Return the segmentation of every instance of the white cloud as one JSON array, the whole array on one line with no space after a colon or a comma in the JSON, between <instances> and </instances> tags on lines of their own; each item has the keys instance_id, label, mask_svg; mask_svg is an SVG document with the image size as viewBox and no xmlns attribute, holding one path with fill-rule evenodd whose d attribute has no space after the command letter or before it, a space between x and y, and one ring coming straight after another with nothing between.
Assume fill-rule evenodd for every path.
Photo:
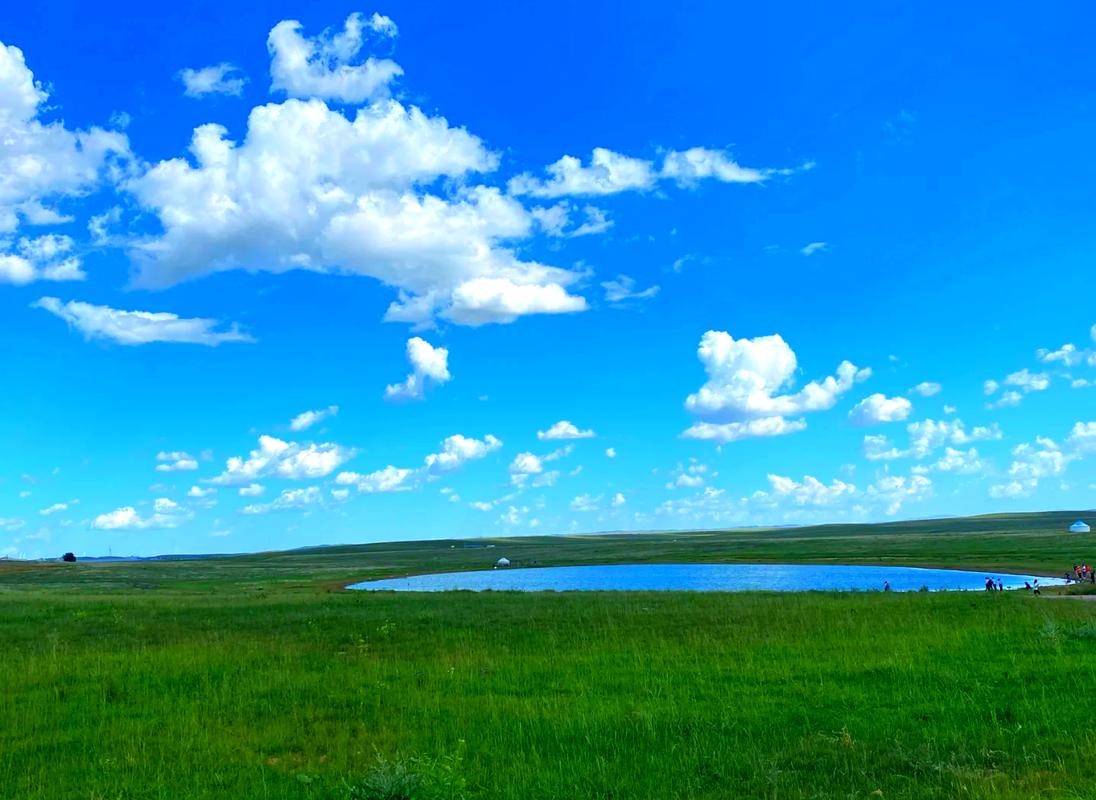
<instances>
[{"instance_id":1,"label":"white cloud","mask_svg":"<svg viewBox=\"0 0 1096 800\"><path fill-rule=\"evenodd\" d=\"M389 308L385 319L427 326L438 316L466 326L511 321L525 314L585 311L586 301L566 290L581 279L582 274L518 258L510 245L534 234L534 219L519 201L492 187L472 184L468 175L494 171L499 159L477 137L439 117L386 99L343 113L314 97L252 108L242 142L231 141L226 129L213 123L195 129L190 150L194 161L178 158L160 162L124 185L159 221L163 233L131 245L135 286L157 288L218 271L236 269L277 272L299 269L372 277L397 290L399 298ZM294 23L277 27L277 41L300 39ZM309 84L308 92L332 95Z\"/></svg>"},{"instance_id":2,"label":"white cloud","mask_svg":"<svg viewBox=\"0 0 1096 800\"><path fill-rule=\"evenodd\" d=\"M550 487L556 484L561 475L561 471L557 470L550 470L536 476L532 480L531 485L535 488Z\"/></svg>"},{"instance_id":3,"label":"white cloud","mask_svg":"<svg viewBox=\"0 0 1096 800\"><path fill-rule=\"evenodd\" d=\"M389 492L416 488L425 481L432 480L459 468L469 461L481 459L501 448L503 443L495 436L488 434L481 440L457 434L443 440L440 451L425 456L422 466L414 469L389 466L371 473L343 472L336 477L336 484L355 486L361 493Z\"/></svg>"},{"instance_id":4,"label":"white cloud","mask_svg":"<svg viewBox=\"0 0 1096 800\"><path fill-rule=\"evenodd\" d=\"M617 305L631 301L651 299L657 295L660 289L657 284L638 292L635 288L635 280L627 275L618 275L616 279L602 282L601 285L605 292L605 299L608 303Z\"/></svg>"},{"instance_id":5,"label":"white cloud","mask_svg":"<svg viewBox=\"0 0 1096 800\"><path fill-rule=\"evenodd\" d=\"M897 449L886 435L880 434L873 434L864 436L863 445L863 455L869 460L892 460L910 455L909 451L904 451Z\"/></svg>"},{"instance_id":6,"label":"white cloud","mask_svg":"<svg viewBox=\"0 0 1096 800\"><path fill-rule=\"evenodd\" d=\"M187 497L197 499L203 499L216 494L217 490L214 488L204 488L197 486L192 486L187 493Z\"/></svg>"},{"instance_id":7,"label":"white cloud","mask_svg":"<svg viewBox=\"0 0 1096 800\"><path fill-rule=\"evenodd\" d=\"M1038 350L1036 355L1041 362L1050 364L1059 363L1068 368L1083 365L1096 366L1096 351L1085 349L1081 349L1072 344L1067 343L1055 351L1044 349Z\"/></svg>"},{"instance_id":8,"label":"white cloud","mask_svg":"<svg viewBox=\"0 0 1096 800\"><path fill-rule=\"evenodd\" d=\"M1079 454L1096 454L1096 422L1076 422L1066 440L1066 444L1073 451Z\"/></svg>"},{"instance_id":9,"label":"white cloud","mask_svg":"<svg viewBox=\"0 0 1096 800\"><path fill-rule=\"evenodd\" d=\"M382 469L366 474L361 474L354 472L344 472L337 475L336 482L342 485L351 485L356 487L359 492L368 494L400 491L412 489L411 479L417 474L415 470L388 466Z\"/></svg>"},{"instance_id":10,"label":"white cloud","mask_svg":"<svg viewBox=\"0 0 1096 800\"><path fill-rule=\"evenodd\" d=\"M1003 393L997 401L986 405L986 409L997 409L1007 407L1014 407L1019 405L1024 396L1019 392L1010 390Z\"/></svg>"},{"instance_id":11,"label":"white cloud","mask_svg":"<svg viewBox=\"0 0 1096 800\"><path fill-rule=\"evenodd\" d=\"M545 168L550 178L543 181L527 174L521 175L511 179L508 187L511 194L550 198L569 195L583 195L587 196L606 195L632 190L646 190L655 186L656 176L652 162L621 155L605 148L594 148L588 167L583 165L578 158L567 155Z\"/></svg>"},{"instance_id":12,"label":"white cloud","mask_svg":"<svg viewBox=\"0 0 1096 800\"><path fill-rule=\"evenodd\" d=\"M666 484L666 488L697 488L703 486L705 482L704 478L699 475L691 475L687 473L679 473L674 480Z\"/></svg>"},{"instance_id":13,"label":"white cloud","mask_svg":"<svg viewBox=\"0 0 1096 800\"><path fill-rule=\"evenodd\" d=\"M134 530L175 528L191 519L193 514L167 498L159 498L154 501L152 514L146 517L141 515L133 506L122 507L113 511L96 516L91 524L92 528L103 530Z\"/></svg>"},{"instance_id":14,"label":"white cloud","mask_svg":"<svg viewBox=\"0 0 1096 800\"><path fill-rule=\"evenodd\" d=\"M971 448L964 451L949 446L944 449L944 454L934 463L927 465L914 467L912 471L916 474L923 474L933 471L946 472L960 474L974 474L982 472L986 466L979 456L977 449Z\"/></svg>"},{"instance_id":15,"label":"white cloud","mask_svg":"<svg viewBox=\"0 0 1096 800\"><path fill-rule=\"evenodd\" d=\"M184 86L184 96L198 98L212 94L236 96L241 95L247 79L237 67L229 63L223 62L218 64L197 69L185 68L178 73L178 77Z\"/></svg>"},{"instance_id":16,"label":"white cloud","mask_svg":"<svg viewBox=\"0 0 1096 800\"><path fill-rule=\"evenodd\" d=\"M869 369L860 369L846 360L838 366L836 375L808 383L796 393L779 394L791 387L797 367L796 355L779 335L736 340L725 331L707 331L701 340L697 353L709 378L699 391L688 396L684 407L700 420L684 433L684 437L728 442L751 437L783 435L806 428L805 421L786 418L832 408L838 398L872 374Z\"/></svg>"},{"instance_id":17,"label":"white cloud","mask_svg":"<svg viewBox=\"0 0 1096 800\"><path fill-rule=\"evenodd\" d=\"M321 488L313 486L312 487L283 490L276 498L269 503L263 504L253 504L245 506L241 509L242 513L251 515L267 513L272 511L295 510L307 508L315 505L322 504L323 498Z\"/></svg>"},{"instance_id":18,"label":"white cloud","mask_svg":"<svg viewBox=\"0 0 1096 800\"><path fill-rule=\"evenodd\" d=\"M561 202L549 207L538 206L529 210L530 216L534 219L545 234L558 238L575 238L604 233L613 227L614 223L608 216L607 211L592 205L585 205L580 209L585 220L572 227L571 214L579 212L579 208L567 202Z\"/></svg>"},{"instance_id":19,"label":"white cloud","mask_svg":"<svg viewBox=\"0 0 1096 800\"><path fill-rule=\"evenodd\" d=\"M1072 458L1062 452L1059 446L1052 440L1038 436L1036 442L1020 444L1012 450L1014 460L1009 470L1009 476L1023 480L1040 479L1045 477L1061 475Z\"/></svg>"},{"instance_id":20,"label":"white cloud","mask_svg":"<svg viewBox=\"0 0 1096 800\"><path fill-rule=\"evenodd\" d=\"M248 485L240 487L238 491L239 496L244 497L255 497L260 496L265 492L265 488L263 485L256 483L252 483Z\"/></svg>"},{"instance_id":21,"label":"white cloud","mask_svg":"<svg viewBox=\"0 0 1096 800\"><path fill-rule=\"evenodd\" d=\"M812 242L800 249L801 255L810 257L809 256L819 252L825 252L828 248L828 242Z\"/></svg>"},{"instance_id":22,"label":"white cloud","mask_svg":"<svg viewBox=\"0 0 1096 800\"><path fill-rule=\"evenodd\" d=\"M807 425L804 420L791 420L781 417L767 417L761 419L744 422L720 423L696 422L682 433L683 438L714 441L721 444L746 439L785 435L806 429Z\"/></svg>"},{"instance_id":23,"label":"white cloud","mask_svg":"<svg viewBox=\"0 0 1096 800\"><path fill-rule=\"evenodd\" d=\"M804 476L802 483L788 477L771 474L767 476L771 487L771 495L781 500L786 499L795 505L826 506L835 504L856 493L856 486L834 478L828 486L812 476Z\"/></svg>"},{"instance_id":24,"label":"white cloud","mask_svg":"<svg viewBox=\"0 0 1096 800\"><path fill-rule=\"evenodd\" d=\"M930 397L939 393L942 389L941 384L933 382L921 382L912 388L911 392L919 395L923 397Z\"/></svg>"},{"instance_id":25,"label":"white cloud","mask_svg":"<svg viewBox=\"0 0 1096 800\"><path fill-rule=\"evenodd\" d=\"M91 216L87 224L87 229L91 237L92 243L98 246L107 246L115 242L115 238L109 229L121 222L122 210L120 206L113 206L104 213Z\"/></svg>"},{"instance_id":26,"label":"white cloud","mask_svg":"<svg viewBox=\"0 0 1096 800\"><path fill-rule=\"evenodd\" d=\"M509 192L514 196L526 195L549 198L564 196L603 196L628 191L645 191L653 189L660 179L672 180L685 188L705 179L713 179L728 183L760 183L775 174L790 174L790 170L764 170L742 167L725 152L698 147L682 151L670 151L665 154L661 168L657 170L652 161L626 156L601 147L593 149L588 165L583 165L580 159L567 154L545 168L548 177L542 180L527 173L512 178L508 185Z\"/></svg>"},{"instance_id":27,"label":"white cloud","mask_svg":"<svg viewBox=\"0 0 1096 800\"><path fill-rule=\"evenodd\" d=\"M1036 437L1034 441L1017 445L1012 451L1013 460L1008 471L1009 482L990 487L990 495L996 498L1008 498L1027 497L1037 488L1043 479L1063 476L1071 462L1082 459L1085 455L1096 453L1096 422L1076 422L1065 440L1065 447L1060 446L1053 440L1046 437Z\"/></svg>"},{"instance_id":28,"label":"white cloud","mask_svg":"<svg viewBox=\"0 0 1096 800\"><path fill-rule=\"evenodd\" d=\"M570 455L574 450L574 444L569 444L559 448L543 456L542 460L546 462L555 461Z\"/></svg>"},{"instance_id":29,"label":"white cloud","mask_svg":"<svg viewBox=\"0 0 1096 800\"><path fill-rule=\"evenodd\" d=\"M918 459L923 459L944 445L962 446L978 441L1000 440L1002 436L1000 429L996 423L991 426L977 426L968 432L962 420L956 419L951 421L928 419L908 424L906 428L909 438L909 448L901 450L894 446L886 436L880 435L864 436L863 451L865 458L876 461L910 457Z\"/></svg>"},{"instance_id":30,"label":"white cloud","mask_svg":"<svg viewBox=\"0 0 1096 800\"><path fill-rule=\"evenodd\" d=\"M87 195L107 179L118 177L128 165L129 147L125 134L94 127L86 131L71 131L61 122L43 123L39 118L40 113L47 110L49 95L44 85L35 79L20 49L0 43L0 211L0 283L24 284L37 280L81 280L85 277L78 257L68 255L72 240L65 236L23 237L17 252L10 251L11 241L5 237L18 232L22 226L38 226L69 222L73 219L61 210L65 200ZM44 258L46 252L51 252L55 258Z\"/></svg>"},{"instance_id":31,"label":"white cloud","mask_svg":"<svg viewBox=\"0 0 1096 800\"><path fill-rule=\"evenodd\" d=\"M1024 484L1018 481L1012 481L1005 484L998 484L990 487L989 492L990 496L996 499L1024 497L1030 494L1030 488Z\"/></svg>"},{"instance_id":32,"label":"white cloud","mask_svg":"<svg viewBox=\"0 0 1096 800\"><path fill-rule=\"evenodd\" d=\"M613 497L610 504L614 507L619 507L623 505L627 502L625 497L622 493L618 492Z\"/></svg>"},{"instance_id":33,"label":"white cloud","mask_svg":"<svg viewBox=\"0 0 1096 800\"><path fill-rule=\"evenodd\" d=\"M126 529L144 527L144 522L138 514L135 508L130 506L117 509L111 512L98 515L91 524L93 528L105 530Z\"/></svg>"},{"instance_id":34,"label":"white cloud","mask_svg":"<svg viewBox=\"0 0 1096 800\"><path fill-rule=\"evenodd\" d=\"M875 393L860 401L849 413L849 419L852 424L859 426L866 426L883 423L901 421L907 419L912 410L912 404L908 399L901 397L893 397L889 398L880 393Z\"/></svg>"},{"instance_id":35,"label":"white cloud","mask_svg":"<svg viewBox=\"0 0 1096 800\"><path fill-rule=\"evenodd\" d=\"M531 208L528 213L537 223L542 231L546 234L553 237L564 237L568 236L566 229L570 222L571 206L564 201L551 206L540 206Z\"/></svg>"},{"instance_id":36,"label":"white cloud","mask_svg":"<svg viewBox=\"0 0 1096 800\"><path fill-rule=\"evenodd\" d=\"M232 457L227 460L225 472L207 482L219 485L237 485L250 484L258 478L271 477L294 480L314 479L328 475L355 455L355 450L332 443L302 445L297 443L283 441L267 435L259 436L259 448L251 451L248 458Z\"/></svg>"},{"instance_id":37,"label":"white cloud","mask_svg":"<svg viewBox=\"0 0 1096 800\"><path fill-rule=\"evenodd\" d=\"M586 300L569 294L562 284L554 283L543 285L532 283L516 283L508 277L482 277L466 281L452 291L452 304L444 315L457 324L476 326L493 322L508 323L523 315L572 313L587 310ZM557 274L559 281L570 282L571 277Z\"/></svg>"},{"instance_id":38,"label":"white cloud","mask_svg":"<svg viewBox=\"0 0 1096 800\"><path fill-rule=\"evenodd\" d=\"M693 522L707 521L725 524L732 522L741 524L782 522L829 521L846 517L862 518L873 511L888 516L896 515L906 503L923 500L932 494L933 482L922 475L902 476L884 475L862 490L855 485L839 479L826 483L809 475L800 480L771 473L768 477L769 488L738 499L727 498L724 490L706 487L698 494L662 503L657 513L684 517Z\"/></svg>"},{"instance_id":39,"label":"white cloud","mask_svg":"<svg viewBox=\"0 0 1096 800\"><path fill-rule=\"evenodd\" d=\"M521 452L515 456L509 467L509 471L511 478L511 482L515 485L523 485L530 475L535 475L543 472L543 464L541 458L530 452Z\"/></svg>"},{"instance_id":40,"label":"white cloud","mask_svg":"<svg viewBox=\"0 0 1096 800\"><path fill-rule=\"evenodd\" d=\"M683 488L698 488L706 484L703 476L709 473L707 465L698 462L692 458L689 465L679 463L671 475L671 480L664 485L668 489ZM716 473L712 473L711 477L716 477Z\"/></svg>"},{"instance_id":41,"label":"white cloud","mask_svg":"<svg viewBox=\"0 0 1096 800\"><path fill-rule=\"evenodd\" d=\"M595 497L589 494L584 494L575 497L571 502L570 507L572 511L581 512L591 512L598 511L603 497L599 495Z\"/></svg>"},{"instance_id":42,"label":"white cloud","mask_svg":"<svg viewBox=\"0 0 1096 800\"><path fill-rule=\"evenodd\" d=\"M990 495L996 498L1011 498L1027 496L1038 487L1041 480L1048 477L1056 477L1063 474L1071 461L1078 456L1064 453L1057 443L1045 437L1036 437L1035 442L1017 445L1012 451L1013 460L1008 471L1009 483L991 486Z\"/></svg>"},{"instance_id":43,"label":"white cloud","mask_svg":"<svg viewBox=\"0 0 1096 800\"><path fill-rule=\"evenodd\" d=\"M376 14L368 21L358 12L348 17L341 32L326 31L311 39L301 35L301 23L290 20L279 22L270 32L267 43L271 58L272 91L282 91L291 97L320 97L353 104L388 95L390 83L403 72L399 65L389 59L369 57L355 64L365 42L365 33L370 32L385 37L396 36L396 25L389 19Z\"/></svg>"},{"instance_id":44,"label":"white cloud","mask_svg":"<svg viewBox=\"0 0 1096 800\"><path fill-rule=\"evenodd\" d=\"M1033 373L1026 368L1007 375L1002 385L1017 387L1017 389L1005 391L1001 397L994 402L986 404L988 409L994 409L1019 406L1025 394L1046 390L1050 384L1050 379L1048 373ZM988 380L983 383L984 395L989 396L995 394L1002 384L994 380Z\"/></svg>"},{"instance_id":45,"label":"white cloud","mask_svg":"<svg viewBox=\"0 0 1096 800\"><path fill-rule=\"evenodd\" d=\"M864 499L868 502L880 503L883 507L885 515L895 516L906 502L923 500L932 494L933 484L931 480L923 475L901 476L892 476L888 475L879 479L876 483L868 487Z\"/></svg>"},{"instance_id":46,"label":"white cloud","mask_svg":"<svg viewBox=\"0 0 1096 800\"><path fill-rule=\"evenodd\" d=\"M423 398L427 384L441 385L449 381L451 377L448 368L448 349L433 346L420 337L413 337L407 341L407 356L412 368L411 372L403 383L386 386L385 398L391 400L417 400Z\"/></svg>"},{"instance_id":47,"label":"white cloud","mask_svg":"<svg viewBox=\"0 0 1096 800\"><path fill-rule=\"evenodd\" d=\"M155 468L157 472L168 472L194 470L198 469L198 461L186 452L178 451L170 452L159 452L155 459L160 462Z\"/></svg>"},{"instance_id":48,"label":"white cloud","mask_svg":"<svg viewBox=\"0 0 1096 800\"><path fill-rule=\"evenodd\" d=\"M585 205L582 209L586 219L576 228L567 234L570 238L574 238L591 235L597 235L607 231L615 225L604 210L592 205Z\"/></svg>"},{"instance_id":49,"label":"white cloud","mask_svg":"<svg viewBox=\"0 0 1096 800\"><path fill-rule=\"evenodd\" d=\"M553 486L560 476L559 471L544 472L544 463L555 461L568 455L573 451L573 445L569 445L542 456L529 452L522 452L516 455L508 469L512 484L519 487L524 486L529 476L539 476L533 480L533 486ZM542 436L538 438L577 438L575 437L549 437Z\"/></svg>"},{"instance_id":50,"label":"white cloud","mask_svg":"<svg viewBox=\"0 0 1096 800\"><path fill-rule=\"evenodd\" d=\"M33 238L21 237L15 251L7 253L0 252L0 283L22 285L35 281L82 281L86 279L80 258L72 253L74 242L68 235L47 234ZM0 248L5 247L4 242L0 239Z\"/></svg>"},{"instance_id":51,"label":"white cloud","mask_svg":"<svg viewBox=\"0 0 1096 800\"><path fill-rule=\"evenodd\" d=\"M158 342L199 344L213 347L226 342L254 342L253 338L233 325L226 331L214 330L219 324L216 320L199 318L181 318L175 314L138 311L126 311L74 301L63 303L56 297L43 297L31 305L35 308L41 308L59 317L82 334L87 340L98 339L110 340L123 345L140 345Z\"/></svg>"},{"instance_id":52,"label":"white cloud","mask_svg":"<svg viewBox=\"0 0 1096 800\"><path fill-rule=\"evenodd\" d=\"M531 519L527 523L525 517L529 514L530 510L528 506L522 506L520 507L511 505L505 513L499 518L499 522L508 526L514 526L525 525L531 528L539 527L540 522L536 519Z\"/></svg>"},{"instance_id":53,"label":"white cloud","mask_svg":"<svg viewBox=\"0 0 1096 800\"><path fill-rule=\"evenodd\" d=\"M703 179L714 179L727 183L760 183L770 176L785 171L781 170L758 169L742 167L725 152L699 147L695 147L684 151L671 151L665 154L660 173L661 177L673 180L682 186L690 186Z\"/></svg>"},{"instance_id":54,"label":"white cloud","mask_svg":"<svg viewBox=\"0 0 1096 800\"><path fill-rule=\"evenodd\" d=\"M537 438L540 440L568 440L594 438L596 435L592 429L581 430L571 422L566 420L560 420L545 431L537 431Z\"/></svg>"},{"instance_id":55,"label":"white cloud","mask_svg":"<svg viewBox=\"0 0 1096 800\"><path fill-rule=\"evenodd\" d=\"M1007 385L1020 387L1024 393L1046 390L1049 386L1049 376L1045 373L1032 373L1026 368L1006 376L1004 383Z\"/></svg>"},{"instance_id":56,"label":"white cloud","mask_svg":"<svg viewBox=\"0 0 1096 800\"><path fill-rule=\"evenodd\" d=\"M339 411L339 406L335 405L331 405L324 409L308 410L297 415L290 421L289 425L290 431L299 432L305 430L326 419L337 415Z\"/></svg>"},{"instance_id":57,"label":"white cloud","mask_svg":"<svg viewBox=\"0 0 1096 800\"><path fill-rule=\"evenodd\" d=\"M502 441L489 433L481 440L457 434L443 440L440 452L426 456L424 460L424 468L431 476L457 469L468 461L481 459L502 447Z\"/></svg>"},{"instance_id":58,"label":"white cloud","mask_svg":"<svg viewBox=\"0 0 1096 800\"><path fill-rule=\"evenodd\" d=\"M62 502L56 503L46 508L40 510L39 514L43 516L48 516L68 510L70 506L78 503L78 500L74 500L67 502Z\"/></svg>"},{"instance_id":59,"label":"white cloud","mask_svg":"<svg viewBox=\"0 0 1096 800\"><path fill-rule=\"evenodd\" d=\"M605 452L606 457L611 459L617 457L617 452L615 448L609 446Z\"/></svg>"}]
</instances>

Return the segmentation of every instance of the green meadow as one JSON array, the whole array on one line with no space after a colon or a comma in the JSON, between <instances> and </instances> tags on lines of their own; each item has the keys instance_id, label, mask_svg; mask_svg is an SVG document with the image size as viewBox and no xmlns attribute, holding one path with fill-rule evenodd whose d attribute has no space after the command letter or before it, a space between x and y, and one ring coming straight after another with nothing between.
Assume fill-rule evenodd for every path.
<instances>
[{"instance_id":1,"label":"green meadow","mask_svg":"<svg viewBox=\"0 0 1096 800\"><path fill-rule=\"evenodd\" d=\"M1096 796L1096 602L1024 593L506 593L398 594L343 591L346 581L438 570L483 568L500 556L544 565L673 561L769 561L933 565L1060 574L1075 561L1096 560L1096 540L1063 532L1081 512L856 526L666 534L483 540L475 547L454 541L355 546L177 562L40 564L0 561L0 798L151 798L514 798L1080 798Z\"/></svg>"}]
</instances>

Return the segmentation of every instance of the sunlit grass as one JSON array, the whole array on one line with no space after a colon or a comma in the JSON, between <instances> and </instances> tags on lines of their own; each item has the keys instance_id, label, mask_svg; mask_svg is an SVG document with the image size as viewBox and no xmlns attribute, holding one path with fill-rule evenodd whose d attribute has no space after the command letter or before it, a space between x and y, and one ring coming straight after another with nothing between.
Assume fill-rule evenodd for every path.
<instances>
[{"instance_id":1,"label":"sunlit grass","mask_svg":"<svg viewBox=\"0 0 1096 800\"><path fill-rule=\"evenodd\" d=\"M1090 698L1096 695L1096 606L1014 593L933 595L511 594L410 595L330 593L286 598L7 595L0 599L0 687L0 796L24 798L344 798L397 769L428 775L439 798L460 778L452 797L519 798L870 797L872 792L907 798L1085 796L1075 777L1085 773L1096 745Z\"/></svg>"},{"instance_id":2,"label":"sunlit grass","mask_svg":"<svg viewBox=\"0 0 1096 800\"><path fill-rule=\"evenodd\" d=\"M346 582L393 575L488 567L500 556L543 564L771 561L949 566L1059 574L1077 561L1096 562L1096 540L1063 532L1079 512L797 529L495 540L493 549L457 541L389 543L188 562L99 564L0 564L0 799L321 798L334 800L632 798L1080 798L1094 795L1086 778L1096 747L1096 603L1012 593L689 594L673 593L399 595L341 591Z\"/></svg>"}]
</instances>

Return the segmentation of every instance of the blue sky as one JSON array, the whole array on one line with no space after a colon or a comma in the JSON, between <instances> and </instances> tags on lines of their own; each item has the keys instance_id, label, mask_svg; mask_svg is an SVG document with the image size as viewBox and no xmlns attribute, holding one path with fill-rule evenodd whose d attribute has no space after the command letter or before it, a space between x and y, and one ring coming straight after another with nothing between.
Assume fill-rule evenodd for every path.
<instances>
[{"instance_id":1,"label":"blue sky","mask_svg":"<svg viewBox=\"0 0 1096 800\"><path fill-rule=\"evenodd\" d=\"M374 8L323 2L245 7L51 3L45 11L0 10L0 435L0 556L243 551L387 539L862 521L1002 511L1092 507L1096 486L1096 311L1091 303L1096 62L1085 36L1092 14L1082 3L886 9L878 5L731 7L726 4L395 4Z\"/></svg>"}]
</instances>

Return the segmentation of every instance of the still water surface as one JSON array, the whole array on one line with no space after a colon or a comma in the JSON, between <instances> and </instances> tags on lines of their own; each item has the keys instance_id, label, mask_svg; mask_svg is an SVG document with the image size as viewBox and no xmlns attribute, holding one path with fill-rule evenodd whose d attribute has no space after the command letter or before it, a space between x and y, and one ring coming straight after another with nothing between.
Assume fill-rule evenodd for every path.
<instances>
[{"instance_id":1,"label":"still water surface","mask_svg":"<svg viewBox=\"0 0 1096 800\"><path fill-rule=\"evenodd\" d=\"M533 568L513 568L425 575L363 582L350 585L349 589L435 592L458 590L540 591L671 590L698 591L738 591L881 590L886 580L894 591L941 590L984 590L986 576L1001 581L1006 589L1024 588L1025 581L1034 582L1034 576L953 570L871 566L772 564L635 564ZM1060 585L1063 580L1039 577L1041 586Z\"/></svg>"}]
</instances>

